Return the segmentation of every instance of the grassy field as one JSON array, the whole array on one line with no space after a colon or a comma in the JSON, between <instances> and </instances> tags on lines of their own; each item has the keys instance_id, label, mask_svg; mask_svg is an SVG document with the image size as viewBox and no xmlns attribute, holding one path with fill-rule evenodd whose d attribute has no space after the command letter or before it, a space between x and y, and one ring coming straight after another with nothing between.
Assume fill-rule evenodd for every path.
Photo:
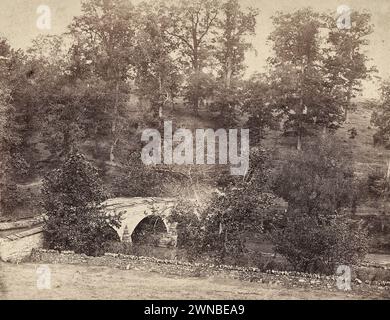
<instances>
[{"instance_id":1,"label":"grassy field","mask_svg":"<svg viewBox=\"0 0 390 320\"><path fill-rule=\"evenodd\" d=\"M355 167L355 171L358 176L365 176L373 170L380 169L385 173L387 163L390 159L390 151L382 147L374 147L373 142L373 134L377 131L372 126L370 122L372 111L361 108L359 108L349 115L349 120L340 127L335 133L334 138L340 143L341 147L350 152L353 158ZM296 137L283 137L281 131L274 131L270 130L263 141L265 146L276 151L278 158L282 160L287 158L296 152L295 147L296 141ZM354 139L350 139L350 135L348 131L355 128L358 134ZM304 138L303 143L309 139L311 138Z\"/></svg>"},{"instance_id":2,"label":"grassy field","mask_svg":"<svg viewBox=\"0 0 390 320\"><path fill-rule=\"evenodd\" d=\"M105 267L70 265L48 265L51 269L51 289L38 290L36 284L37 279L36 270L39 265L30 263L16 265L0 263L0 299L7 299L173 299L254 299L258 300L271 299L389 299L389 290L381 293L363 294L353 290L349 292L300 289L287 289L277 285L245 282L231 279L217 278L200 278L170 277L155 273L133 270L122 270Z\"/></svg>"}]
</instances>

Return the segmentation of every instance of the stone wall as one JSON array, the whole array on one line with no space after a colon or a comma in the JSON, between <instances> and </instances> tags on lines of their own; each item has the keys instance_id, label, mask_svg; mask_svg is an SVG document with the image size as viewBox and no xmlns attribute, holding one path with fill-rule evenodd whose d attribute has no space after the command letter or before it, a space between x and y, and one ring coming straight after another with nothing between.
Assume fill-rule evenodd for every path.
<instances>
[{"instance_id":1,"label":"stone wall","mask_svg":"<svg viewBox=\"0 0 390 320\"><path fill-rule=\"evenodd\" d=\"M31 254L32 250L37 248L41 248L43 244L43 238L42 227L37 227L32 229L18 233L10 235L4 238L0 238L0 260L8 262L19 262L24 260L28 258Z\"/></svg>"},{"instance_id":2,"label":"stone wall","mask_svg":"<svg viewBox=\"0 0 390 320\"><path fill-rule=\"evenodd\" d=\"M309 274L297 272L279 271L270 270L264 273L260 269L254 268L239 267L226 265L216 265L200 263L191 263L174 260L163 260L150 257L142 257L119 254L107 253L103 256L97 257L91 257L84 254L76 254L72 251L66 251L60 252L53 250L36 249L32 251L31 261L36 263L77 264L111 267L128 270L138 270L161 273L167 275L174 275L186 277L206 277L215 276L246 281L280 285L286 288L297 288L325 289L332 291L337 291L336 280L336 276L326 276L314 274ZM353 288L362 292L368 292L377 291L390 294L390 282L382 281L363 281L354 278L353 283Z\"/></svg>"}]
</instances>

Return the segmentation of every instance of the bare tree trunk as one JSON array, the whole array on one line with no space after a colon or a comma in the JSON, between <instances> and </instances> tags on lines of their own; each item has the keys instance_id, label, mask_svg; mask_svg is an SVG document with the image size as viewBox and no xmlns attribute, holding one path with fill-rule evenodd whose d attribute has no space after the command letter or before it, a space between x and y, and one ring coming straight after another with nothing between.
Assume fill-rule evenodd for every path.
<instances>
[{"instance_id":1,"label":"bare tree trunk","mask_svg":"<svg viewBox=\"0 0 390 320\"><path fill-rule=\"evenodd\" d=\"M95 135L95 146L94 150L95 154L95 158L98 158L100 153L99 145L98 132L98 126L96 123L95 127L95 131L94 129Z\"/></svg>"},{"instance_id":2,"label":"bare tree trunk","mask_svg":"<svg viewBox=\"0 0 390 320\"><path fill-rule=\"evenodd\" d=\"M302 151L302 135L300 131L298 132L297 141L297 149L298 151Z\"/></svg>"},{"instance_id":3,"label":"bare tree trunk","mask_svg":"<svg viewBox=\"0 0 390 320\"><path fill-rule=\"evenodd\" d=\"M231 57L228 57L227 60L226 67L225 84L225 85L228 90L231 86L232 68L232 64Z\"/></svg>"},{"instance_id":4,"label":"bare tree trunk","mask_svg":"<svg viewBox=\"0 0 390 320\"><path fill-rule=\"evenodd\" d=\"M348 107L345 107L344 112L344 120L346 123L350 121L349 120L348 115L349 115L348 111Z\"/></svg>"},{"instance_id":5,"label":"bare tree trunk","mask_svg":"<svg viewBox=\"0 0 390 320\"><path fill-rule=\"evenodd\" d=\"M113 163L115 162L115 154L114 156L115 147L119 139L117 137L112 145L111 144L110 151L110 162Z\"/></svg>"},{"instance_id":6,"label":"bare tree trunk","mask_svg":"<svg viewBox=\"0 0 390 320\"><path fill-rule=\"evenodd\" d=\"M349 122L349 111L351 103L352 95L352 88L353 90L352 84L349 84L348 88L347 103L347 104L344 109L344 120L345 122Z\"/></svg>"},{"instance_id":7,"label":"bare tree trunk","mask_svg":"<svg viewBox=\"0 0 390 320\"><path fill-rule=\"evenodd\" d=\"M162 80L160 75L158 79L159 83L159 106L158 115L160 119L163 117L163 103L164 105L162 98Z\"/></svg>"},{"instance_id":8,"label":"bare tree trunk","mask_svg":"<svg viewBox=\"0 0 390 320\"><path fill-rule=\"evenodd\" d=\"M112 137L113 141L110 147L110 162L114 163L115 161L115 154L114 156L115 147L117 143L119 138L115 135L117 135L117 124L118 110L119 90L119 82L117 81L115 89L115 98L113 114L112 131L111 129Z\"/></svg>"},{"instance_id":9,"label":"bare tree trunk","mask_svg":"<svg viewBox=\"0 0 390 320\"><path fill-rule=\"evenodd\" d=\"M301 116L303 116L305 107L304 105L303 90L303 84L305 76L305 70L304 66L301 66L301 73L300 78L301 76L300 93L300 108L299 113L300 111ZM299 123L298 124L297 144L297 150L300 151L302 150L302 119L298 118Z\"/></svg>"},{"instance_id":10,"label":"bare tree trunk","mask_svg":"<svg viewBox=\"0 0 390 320\"><path fill-rule=\"evenodd\" d=\"M385 177L385 178L388 182L390 179L390 159L387 163L387 169Z\"/></svg>"},{"instance_id":11,"label":"bare tree trunk","mask_svg":"<svg viewBox=\"0 0 390 320\"><path fill-rule=\"evenodd\" d=\"M193 39L194 54L193 61L193 68L197 77L200 75L201 68L199 63L199 59L198 50L199 49L198 42L196 35L196 30L195 30L192 35ZM199 95L199 83L197 82L196 94L195 98L193 102L194 102L193 109L194 107L194 113L197 117L199 114L199 105L200 99L198 93Z\"/></svg>"},{"instance_id":12,"label":"bare tree trunk","mask_svg":"<svg viewBox=\"0 0 390 320\"><path fill-rule=\"evenodd\" d=\"M194 100L194 113L197 117L199 114L199 100L200 100L198 96L196 96Z\"/></svg>"}]
</instances>

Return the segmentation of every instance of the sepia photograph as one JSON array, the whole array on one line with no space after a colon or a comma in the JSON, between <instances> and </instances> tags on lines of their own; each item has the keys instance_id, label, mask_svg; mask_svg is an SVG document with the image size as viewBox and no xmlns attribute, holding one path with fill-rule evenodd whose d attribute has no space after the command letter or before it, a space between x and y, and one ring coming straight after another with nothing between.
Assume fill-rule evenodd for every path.
<instances>
[{"instance_id":1,"label":"sepia photograph","mask_svg":"<svg viewBox=\"0 0 390 320\"><path fill-rule=\"evenodd\" d=\"M142 300L142 306L133 305L133 311L146 316L190 317L207 315L248 316L251 301L268 300L390 300L390 0L0 0L0 300Z\"/></svg>"}]
</instances>

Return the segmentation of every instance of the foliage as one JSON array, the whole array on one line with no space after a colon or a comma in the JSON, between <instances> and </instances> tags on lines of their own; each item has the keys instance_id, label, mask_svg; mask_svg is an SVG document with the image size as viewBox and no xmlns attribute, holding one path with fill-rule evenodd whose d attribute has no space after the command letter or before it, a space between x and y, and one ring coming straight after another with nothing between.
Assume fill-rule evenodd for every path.
<instances>
[{"instance_id":1,"label":"foliage","mask_svg":"<svg viewBox=\"0 0 390 320\"><path fill-rule=\"evenodd\" d=\"M215 257L220 263L227 259L232 259L234 264L246 252L245 243L248 232L253 232L262 233L264 230L264 223L267 218L268 210L273 203L274 197L268 189L269 171L269 163L266 150L262 148L255 148L251 150L250 159L250 167L244 181L237 179L232 179L231 183L226 186L222 193L215 193L204 212L205 233L204 244L205 250Z\"/></svg>"},{"instance_id":2,"label":"foliage","mask_svg":"<svg viewBox=\"0 0 390 320\"><path fill-rule=\"evenodd\" d=\"M246 252L245 242L249 232L264 232L264 223L268 220L269 208L273 203L274 197L269 191L267 182L270 174L268 157L265 148L254 148L251 152L250 168L245 179L231 177L223 182L223 190L214 192L208 199L202 199L202 203L181 199L173 209L169 221L178 223L178 246L187 250L190 259L194 259L200 256L204 256L214 259L219 263L227 262L232 263L240 263L240 259Z\"/></svg>"},{"instance_id":3,"label":"foliage","mask_svg":"<svg viewBox=\"0 0 390 320\"><path fill-rule=\"evenodd\" d=\"M249 80L245 82L243 96L242 110L248 117L247 125L251 130L251 140L260 140L264 135L267 128L275 129L281 120L282 114L281 110L277 108L271 102L269 98L272 94L271 80L267 74L254 74Z\"/></svg>"},{"instance_id":4,"label":"foliage","mask_svg":"<svg viewBox=\"0 0 390 320\"><path fill-rule=\"evenodd\" d=\"M142 163L139 152L132 152L130 155L128 160L122 171L124 172L114 181L113 192L115 196L142 197L155 197L165 195L170 184L180 184L181 176L178 175L166 165L164 169L159 170L155 167L149 166Z\"/></svg>"},{"instance_id":5,"label":"foliage","mask_svg":"<svg viewBox=\"0 0 390 320\"><path fill-rule=\"evenodd\" d=\"M46 177L44 187L44 205L48 216L45 232L48 247L98 254L103 243L112 237L109 227L119 222L115 217L108 217L103 213L101 203L105 198L96 170L79 155L73 153L64 161L73 149L82 148L103 166L122 169L120 177L114 183L115 195L138 196L162 196L172 184L182 193L185 183L208 191L206 177L212 170L203 172L203 180L189 168L188 174L170 167L145 167L136 153L127 158L129 141L139 141L138 133L144 121L156 127L161 126L164 108L177 97L184 98L197 112L202 101L206 101L219 115L219 124L230 127L245 123L258 139L284 119L285 130L294 129L299 139L297 145L301 150L301 136L323 129L337 129L343 120L342 109L351 110L352 100L359 91L362 80L367 79L373 69L367 67L368 60L363 50L368 43L367 37L372 31L369 14L354 12L352 16L353 27L349 30L337 30L334 18L306 9L290 13L278 13L273 19L275 27L269 38L273 44L274 56L268 60L269 72L243 80L245 54L251 49L250 38L255 34L257 10L242 8L237 0L160 1L133 5L127 0L87 0L82 3L81 14L73 19L65 35L53 36L39 36L26 51L12 49L4 39L0 40L0 177L2 211L12 212L20 200L17 184L22 174L30 170L32 181L63 161L63 166ZM175 208L175 219L180 223L180 244L196 253L208 252L220 260L239 257L245 250L245 237L248 232L264 232L264 223L270 219L268 211L273 199L268 189L270 175L264 149L252 149L250 170L244 178L225 176L219 180L220 191L213 194L210 202L199 208L183 201ZM331 232L345 234L348 222L340 220L345 208L356 206L355 182L352 167L336 146L328 147L321 141L307 149L309 154L290 158L277 177L274 191L289 202L288 216L276 225L286 227L278 231L292 236L297 228L295 216L300 217L313 226L313 233L307 236L329 239ZM379 128L377 139L390 140L388 108L390 85L384 83L382 103L373 114L373 123ZM140 120L132 113L131 92L151 103L151 109L142 107ZM280 250L289 243L281 241ZM198 196L194 188L189 193Z\"/></svg>"},{"instance_id":6,"label":"foliage","mask_svg":"<svg viewBox=\"0 0 390 320\"><path fill-rule=\"evenodd\" d=\"M349 32L345 32L336 28L335 19L322 15L309 9L302 9L291 13L278 13L274 18L275 29L269 37L273 44L275 57L269 59L272 78L270 97L270 103L283 112L286 118L285 128L294 130L298 136L297 149L301 150L302 146L301 139L303 135L310 134L321 128L325 131L329 129L334 130L338 128L345 119L346 111L350 108L353 92L357 91L362 79L366 79L372 70L366 67L367 57L361 50L367 43L366 37L370 32L369 15L354 13L357 25L353 26ZM330 31L325 39L321 34L323 28Z\"/></svg>"},{"instance_id":7,"label":"foliage","mask_svg":"<svg viewBox=\"0 0 390 320\"><path fill-rule=\"evenodd\" d=\"M58 250L73 250L77 252L93 255L102 254L101 250L105 242L115 239L115 232L111 227L119 227L121 218L117 215L109 215L105 212L102 203L107 197L105 192L99 179L97 170L90 164L86 160L80 153L72 152L60 168L53 171L44 179L42 190L43 200L43 206L46 213L46 218L44 227L45 247Z\"/></svg>"},{"instance_id":8,"label":"foliage","mask_svg":"<svg viewBox=\"0 0 390 320\"><path fill-rule=\"evenodd\" d=\"M259 13L255 8L248 8L244 11L241 7L238 0L229 0L221 5L222 16L218 20L219 35L217 38L217 57L221 69L219 73L224 82L225 87L229 89L231 86L231 80L240 76L245 68L244 61L246 52L252 48L252 44L248 41L249 37L255 35L256 18Z\"/></svg>"},{"instance_id":9,"label":"foliage","mask_svg":"<svg viewBox=\"0 0 390 320\"><path fill-rule=\"evenodd\" d=\"M263 226L266 210L273 204L273 196L266 193L254 195L255 194L248 194L248 189L243 188L236 190L232 190L221 195L215 194L210 204L207 209L209 213L205 219L205 249L220 263L227 261L238 263L240 259L246 251L246 239L249 232L263 232Z\"/></svg>"},{"instance_id":10,"label":"foliage","mask_svg":"<svg viewBox=\"0 0 390 320\"><path fill-rule=\"evenodd\" d=\"M347 208L355 208L357 204L356 194L356 188L357 182L354 176L353 164L347 153L337 145L337 143L330 140L312 141L308 146L305 154L297 154L286 162L277 174L273 188L275 193L289 203L289 211L297 211L313 216L339 215L344 213Z\"/></svg>"},{"instance_id":11,"label":"foliage","mask_svg":"<svg viewBox=\"0 0 390 320\"><path fill-rule=\"evenodd\" d=\"M375 170L375 171L369 173L367 178L367 182L368 192L375 197L378 198L381 196L387 196L389 195L390 185L388 179L385 178L385 174L379 170Z\"/></svg>"},{"instance_id":12,"label":"foliage","mask_svg":"<svg viewBox=\"0 0 390 320\"><path fill-rule=\"evenodd\" d=\"M179 199L172 210L168 220L172 223L177 223L177 247L186 250L188 259L192 261L196 260L203 252L204 230L203 221L201 214L204 208L193 202L183 199Z\"/></svg>"},{"instance_id":13,"label":"foliage","mask_svg":"<svg viewBox=\"0 0 390 320\"><path fill-rule=\"evenodd\" d=\"M214 47L212 40L217 27L218 15L220 8L220 2L216 0L197 0L193 1L185 0L178 2L169 2L161 4L160 11L167 26L166 32L177 45L183 61L184 65L193 72L199 72L205 67L210 64L211 54Z\"/></svg>"},{"instance_id":14,"label":"foliage","mask_svg":"<svg viewBox=\"0 0 390 320\"><path fill-rule=\"evenodd\" d=\"M328 48L324 51L324 63L330 79L334 87L341 91L343 95L344 118L347 119L348 111L356 108L352 99L361 91L362 81L371 79L371 74L377 71L375 67L368 67L369 59L365 53L365 49L369 43L368 37L373 31L373 26L370 21L371 19L371 14L365 11L361 12L357 10L353 10L350 17L351 21L351 28L347 29L341 29L337 27L337 20L331 15L323 15L324 24L329 31L327 39Z\"/></svg>"},{"instance_id":15,"label":"foliage","mask_svg":"<svg viewBox=\"0 0 390 320\"><path fill-rule=\"evenodd\" d=\"M362 261L368 250L367 230L361 228L354 223L342 217L338 217L330 219L321 219L305 214L301 215L296 214L288 217L284 228L276 230L272 235L273 244L276 252L286 257L295 269L301 271L315 273L333 274L339 265L354 265Z\"/></svg>"},{"instance_id":16,"label":"foliage","mask_svg":"<svg viewBox=\"0 0 390 320\"><path fill-rule=\"evenodd\" d=\"M22 155L21 135L19 131L19 126L16 115L16 110L13 104L12 93L12 86L11 75L13 59L16 59L16 52L12 50L8 43L5 39L0 39L0 130L0 215L5 214L12 214L13 210L19 205L16 182L27 172L28 165Z\"/></svg>"},{"instance_id":17,"label":"foliage","mask_svg":"<svg viewBox=\"0 0 390 320\"><path fill-rule=\"evenodd\" d=\"M243 90L241 84L234 84L228 88L227 88L225 84L219 81L216 84L213 91L212 102L209 107L213 111L218 111L218 124L225 127L233 127L237 125L240 120L240 118L242 111Z\"/></svg>"},{"instance_id":18,"label":"foliage","mask_svg":"<svg viewBox=\"0 0 390 320\"><path fill-rule=\"evenodd\" d=\"M192 105L197 107L193 110L197 112L199 106L199 102L208 98L212 97L215 86L216 86L214 78L211 74L207 74L203 72L198 71L193 73L189 76L187 80L187 84L184 89L184 96L187 101Z\"/></svg>"},{"instance_id":19,"label":"foliage","mask_svg":"<svg viewBox=\"0 0 390 320\"><path fill-rule=\"evenodd\" d=\"M310 146L306 153L297 155L294 159L290 159L279 172L275 180L274 190L277 195L285 199L288 203L288 211L275 221L275 229L272 233L272 239L276 252L285 256L296 269L304 271L329 273L334 271L335 264L354 264L363 258L367 250L367 236L366 231L358 225L354 225L348 218L351 214L348 210L355 208L357 199L357 182L354 178L352 164L346 155L333 143L322 141L322 143L315 143Z\"/></svg>"},{"instance_id":20,"label":"foliage","mask_svg":"<svg viewBox=\"0 0 390 320\"><path fill-rule=\"evenodd\" d=\"M174 58L171 52L178 47L168 35L167 30L168 27L163 18L159 15L158 4L141 3L137 8L138 26L135 39L136 43L134 54L135 78L135 83L137 86L137 93L142 97L149 99L154 113L154 117L161 117L163 110L169 103L173 103L173 99L179 94L182 78L179 58Z\"/></svg>"},{"instance_id":21,"label":"foliage","mask_svg":"<svg viewBox=\"0 0 390 320\"><path fill-rule=\"evenodd\" d=\"M373 111L371 119L371 123L375 125L378 129L374 136L374 145L380 144L384 144L388 143L390 136L390 81L383 81L381 88L381 100L379 104Z\"/></svg>"}]
</instances>

